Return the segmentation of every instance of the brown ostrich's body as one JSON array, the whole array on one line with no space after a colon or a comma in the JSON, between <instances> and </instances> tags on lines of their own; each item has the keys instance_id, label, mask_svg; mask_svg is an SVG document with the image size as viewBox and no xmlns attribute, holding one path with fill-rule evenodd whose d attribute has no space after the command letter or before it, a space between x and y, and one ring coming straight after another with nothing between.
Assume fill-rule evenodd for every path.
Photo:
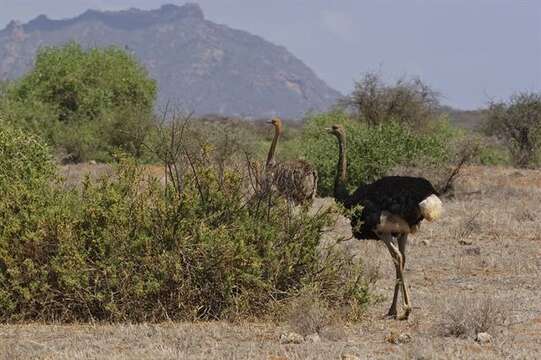
<instances>
[{"instance_id":1,"label":"brown ostrich's body","mask_svg":"<svg viewBox=\"0 0 541 360\"><path fill-rule=\"evenodd\" d=\"M267 157L265 168L265 177L267 181L269 190L274 189L288 200L296 204L303 204L312 201L316 194L318 177L316 169L310 164L303 160L292 160L280 162L275 162L275 158L276 147L283 128L281 120L275 117L270 123L274 126L275 132Z\"/></svg>"}]
</instances>

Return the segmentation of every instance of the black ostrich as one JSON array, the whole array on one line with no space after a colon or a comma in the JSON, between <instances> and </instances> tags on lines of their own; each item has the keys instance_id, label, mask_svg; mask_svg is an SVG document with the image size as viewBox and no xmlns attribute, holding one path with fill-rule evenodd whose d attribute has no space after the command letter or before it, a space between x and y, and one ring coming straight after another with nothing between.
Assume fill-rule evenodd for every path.
<instances>
[{"instance_id":1,"label":"black ostrich","mask_svg":"<svg viewBox=\"0 0 541 360\"><path fill-rule=\"evenodd\" d=\"M370 184L361 184L353 194L349 194L346 185L347 179L346 138L344 128L338 124L326 130L337 137L339 148L339 157L334 187L334 198L348 209L352 209L351 224L354 236L358 239L369 239L382 240L387 247L393 259L396 271L396 281L392 303L387 315L402 320L406 320L411 312L408 289L404 277L404 269L406 257L405 252L408 234L417 232L423 219L430 221L435 220L440 217L442 210L442 204L435 189L429 181L423 178L398 176L384 177ZM404 303L404 314L397 317L397 304L399 289L401 289ZM362 211L355 211L355 206L362 206Z\"/></svg>"}]
</instances>

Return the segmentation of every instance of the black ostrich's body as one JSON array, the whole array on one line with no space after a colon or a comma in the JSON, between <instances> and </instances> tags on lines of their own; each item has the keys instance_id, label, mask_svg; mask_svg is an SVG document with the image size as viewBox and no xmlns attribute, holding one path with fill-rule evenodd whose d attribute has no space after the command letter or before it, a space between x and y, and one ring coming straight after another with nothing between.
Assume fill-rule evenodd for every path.
<instances>
[{"instance_id":1,"label":"black ostrich's body","mask_svg":"<svg viewBox=\"0 0 541 360\"><path fill-rule=\"evenodd\" d=\"M361 212L355 212L351 218L351 222L353 229L353 235L358 239L379 239L374 230L379 223L381 218L382 212L386 211L405 220L411 228L416 228L424 218L419 207L419 203L432 195L439 195L429 181L423 178L416 177L394 176L390 176L379 179L372 183L359 186L355 192L341 201L346 208L350 208L360 205L364 208Z\"/></svg>"}]
</instances>

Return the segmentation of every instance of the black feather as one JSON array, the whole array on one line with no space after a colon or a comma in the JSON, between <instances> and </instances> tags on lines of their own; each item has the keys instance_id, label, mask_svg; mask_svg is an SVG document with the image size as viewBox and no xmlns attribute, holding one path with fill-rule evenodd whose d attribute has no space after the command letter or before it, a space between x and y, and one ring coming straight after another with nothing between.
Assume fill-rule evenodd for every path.
<instances>
[{"instance_id":1,"label":"black feather","mask_svg":"<svg viewBox=\"0 0 541 360\"><path fill-rule=\"evenodd\" d=\"M370 184L364 184L358 187L357 190L342 202L345 207L350 209L358 205L363 207L362 212L354 212L351 218L351 223L353 230L353 234L356 238L363 239L378 239L373 230L379 222L382 211L386 211L401 217L411 226L419 224L423 219L419 206L419 203L433 194L438 196L437 192L429 181L423 178L415 177L393 176L389 176L380 179Z\"/></svg>"}]
</instances>

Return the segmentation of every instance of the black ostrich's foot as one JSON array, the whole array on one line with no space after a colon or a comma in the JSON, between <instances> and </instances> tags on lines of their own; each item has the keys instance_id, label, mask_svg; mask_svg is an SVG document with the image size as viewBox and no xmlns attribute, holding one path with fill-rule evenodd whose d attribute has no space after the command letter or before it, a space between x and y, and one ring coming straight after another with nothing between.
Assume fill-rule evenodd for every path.
<instances>
[{"instance_id":1,"label":"black ostrich's foot","mask_svg":"<svg viewBox=\"0 0 541 360\"><path fill-rule=\"evenodd\" d=\"M397 309L396 304L393 304L387 313L383 316L385 320L386 319L397 319Z\"/></svg>"},{"instance_id":2,"label":"black ostrich's foot","mask_svg":"<svg viewBox=\"0 0 541 360\"><path fill-rule=\"evenodd\" d=\"M397 318L397 319L402 321L404 320L408 320L409 316L411 312L411 307L409 306L404 306L404 313L398 317Z\"/></svg>"}]
</instances>

